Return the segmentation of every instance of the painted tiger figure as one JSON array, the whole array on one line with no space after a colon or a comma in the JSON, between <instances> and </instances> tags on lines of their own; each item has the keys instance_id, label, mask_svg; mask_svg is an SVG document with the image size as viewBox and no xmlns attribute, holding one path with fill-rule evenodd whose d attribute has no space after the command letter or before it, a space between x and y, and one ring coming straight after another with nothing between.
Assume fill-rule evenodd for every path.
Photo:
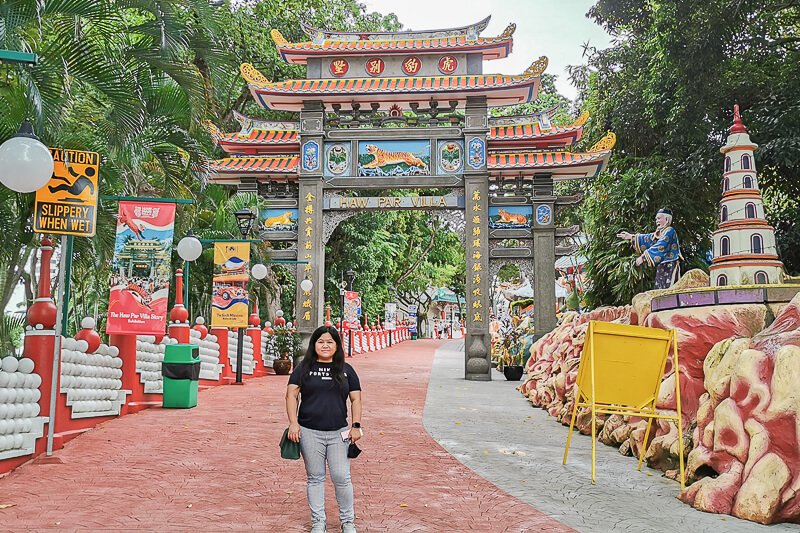
<instances>
[{"instance_id":1,"label":"painted tiger figure","mask_svg":"<svg viewBox=\"0 0 800 533\"><path fill-rule=\"evenodd\" d=\"M263 225L264 227L271 228L278 226L287 226L292 225L292 211L287 211L282 215L274 217L270 217L265 219Z\"/></svg>"},{"instance_id":2,"label":"painted tiger figure","mask_svg":"<svg viewBox=\"0 0 800 533\"><path fill-rule=\"evenodd\" d=\"M515 214L509 213L503 209L499 209L498 212L501 218L497 221L501 223L519 225L523 225L527 224L528 220L524 215L520 214Z\"/></svg>"},{"instance_id":3,"label":"painted tiger figure","mask_svg":"<svg viewBox=\"0 0 800 533\"><path fill-rule=\"evenodd\" d=\"M378 146L369 143L366 147L367 153L376 159L364 165L363 168L376 168L383 167L387 165L404 163L411 167L417 166L427 171L427 165L420 159L416 156L420 155L429 149L429 146L417 153L403 152L389 152L378 147Z\"/></svg>"}]
</instances>

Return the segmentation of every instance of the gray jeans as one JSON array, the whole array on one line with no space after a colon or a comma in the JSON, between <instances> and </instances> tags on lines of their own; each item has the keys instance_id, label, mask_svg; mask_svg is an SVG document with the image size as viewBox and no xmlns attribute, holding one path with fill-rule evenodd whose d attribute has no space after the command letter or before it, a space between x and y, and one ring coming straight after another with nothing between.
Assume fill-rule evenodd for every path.
<instances>
[{"instance_id":1,"label":"gray jeans","mask_svg":"<svg viewBox=\"0 0 800 533\"><path fill-rule=\"evenodd\" d=\"M326 460L333 484L338 505L340 522L354 522L354 514L353 491L350 474L350 460L347 456L349 441L343 441L341 433L349 428L346 426L336 431L322 431L301 427L301 433L300 444L307 474L307 496L311 514L312 523L326 520L324 491L326 475Z\"/></svg>"}]
</instances>

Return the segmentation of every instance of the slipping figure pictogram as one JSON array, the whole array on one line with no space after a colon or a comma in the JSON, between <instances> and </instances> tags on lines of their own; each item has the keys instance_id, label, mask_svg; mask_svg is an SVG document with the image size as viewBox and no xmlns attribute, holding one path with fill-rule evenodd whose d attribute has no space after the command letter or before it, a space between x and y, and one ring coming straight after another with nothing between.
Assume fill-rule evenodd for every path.
<instances>
[{"instance_id":1,"label":"slipping figure pictogram","mask_svg":"<svg viewBox=\"0 0 800 533\"><path fill-rule=\"evenodd\" d=\"M90 195L95 195L95 186L90 177L94 177L96 170L92 167L88 167L85 171L85 175L77 173L71 167L67 169L71 175L78 179L71 183L67 178L56 176L53 179L64 181L66 183L48 187L51 193L55 193L65 191L75 197L73 198L66 198L62 201L86 203L78 197L82 194L89 188Z\"/></svg>"}]
</instances>

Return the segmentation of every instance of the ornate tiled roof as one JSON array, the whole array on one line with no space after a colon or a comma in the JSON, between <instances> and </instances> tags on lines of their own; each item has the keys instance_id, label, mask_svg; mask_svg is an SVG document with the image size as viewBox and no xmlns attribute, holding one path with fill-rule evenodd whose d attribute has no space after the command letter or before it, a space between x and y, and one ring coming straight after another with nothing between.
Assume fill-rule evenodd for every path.
<instances>
[{"instance_id":1,"label":"ornate tiled roof","mask_svg":"<svg viewBox=\"0 0 800 533\"><path fill-rule=\"evenodd\" d=\"M488 121L490 127L499 126L507 126L531 124L540 121L544 117L551 119L557 113L561 106L561 104L557 104L549 108L538 112L525 115L489 116Z\"/></svg>"},{"instance_id":2,"label":"ornate tiled roof","mask_svg":"<svg viewBox=\"0 0 800 533\"><path fill-rule=\"evenodd\" d=\"M377 54L384 55L433 52L481 52L485 60L506 58L511 51L516 24L511 23L500 36L492 38L476 38L472 40L466 35L435 37L422 37L411 34L378 34L375 39L364 40L348 39L332 39L328 37L307 42L293 43L287 41L277 28L272 30L271 35L283 60L292 64L307 64L308 58L316 56Z\"/></svg>"},{"instance_id":3,"label":"ornate tiled roof","mask_svg":"<svg viewBox=\"0 0 800 533\"><path fill-rule=\"evenodd\" d=\"M574 179L588 177L593 177L599 174L607 163L616 139L614 133L608 133L601 141L596 144L586 153L577 153L560 151L556 152L528 152L512 154L489 154L487 164L490 175L516 175L520 173L541 172L552 172L554 180Z\"/></svg>"},{"instance_id":4,"label":"ornate tiled roof","mask_svg":"<svg viewBox=\"0 0 800 533\"><path fill-rule=\"evenodd\" d=\"M295 144L299 145L298 132L294 131L257 130L253 130L247 136L242 136L240 132L221 134L218 142L221 144L225 143L244 144Z\"/></svg>"},{"instance_id":5,"label":"ornate tiled roof","mask_svg":"<svg viewBox=\"0 0 800 533\"><path fill-rule=\"evenodd\" d=\"M209 173L212 177L208 180L212 183L224 183L238 180L241 175L291 175L297 173L298 155L282 155L284 156L260 157L242 157L226 158L212 162L209 168Z\"/></svg>"},{"instance_id":6,"label":"ornate tiled roof","mask_svg":"<svg viewBox=\"0 0 800 533\"><path fill-rule=\"evenodd\" d=\"M415 31L411 30L395 32L339 32L323 30L314 27L302 22L300 23L303 30L309 37L320 40L324 39L333 40L367 40L382 39L387 37L420 38L428 38L458 36L463 35L473 39L483 31L484 31L491 19L491 15L475 24L448 29L432 30L423 30Z\"/></svg>"},{"instance_id":7,"label":"ornate tiled roof","mask_svg":"<svg viewBox=\"0 0 800 533\"><path fill-rule=\"evenodd\" d=\"M202 124L210 134L215 143L228 153L247 154L253 154L279 151L284 152L289 148L299 147L299 122L282 122L257 120L234 112L234 116L243 128L239 132L223 133L210 121L206 121Z\"/></svg>"},{"instance_id":8,"label":"ornate tiled roof","mask_svg":"<svg viewBox=\"0 0 800 533\"><path fill-rule=\"evenodd\" d=\"M528 148L551 148L568 146L578 141L582 136L584 126L589 116L588 112L584 112L573 124L566 126L550 125L548 120L532 120L526 124L510 125L491 125L488 141L490 151L494 148L504 149L511 145Z\"/></svg>"},{"instance_id":9,"label":"ornate tiled roof","mask_svg":"<svg viewBox=\"0 0 800 533\"><path fill-rule=\"evenodd\" d=\"M471 42L465 36L430 39L363 41L323 41L320 45L310 41L302 43L289 43L278 30L272 30L272 38L283 60L294 65L305 65L310 57L318 57L335 55L353 55L376 54L385 55L432 52L480 52L484 59L502 59L510 54L513 41L512 35L517 27L511 23L499 37L485 38L481 37Z\"/></svg>"},{"instance_id":10,"label":"ornate tiled roof","mask_svg":"<svg viewBox=\"0 0 800 533\"><path fill-rule=\"evenodd\" d=\"M293 121L272 121L255 119L244 115L236 111L233 111L234 118L241 126L240 134L243 135L249 134L253 130L276 131L299 131L300 127L299 122Z\"/></svg>"},{"instance_id":11,"label":"ornate tiled roof","mask_svg":"<svg viewBox=\"0 0 800 533\"><path fill-rule=\"evenodd\" d=\"M323 99L328 103L350 103L363 97L371 103L377 101L386 109L393 103L405 104L412 102L427 104L431 98L464 103L467 96L485 95L489 106L508 105L527 102L537 97L540 81L540 75L546 68L548 61L546 57L541 57L520 76L484 75L420 77L352 79L320 79L288 80L280 82L270 82L250 64L243 64L240 71L247 82L255 99L266 108L299 112L303 105L303 100L314 99Z\"/></svg>"}]
</instances>

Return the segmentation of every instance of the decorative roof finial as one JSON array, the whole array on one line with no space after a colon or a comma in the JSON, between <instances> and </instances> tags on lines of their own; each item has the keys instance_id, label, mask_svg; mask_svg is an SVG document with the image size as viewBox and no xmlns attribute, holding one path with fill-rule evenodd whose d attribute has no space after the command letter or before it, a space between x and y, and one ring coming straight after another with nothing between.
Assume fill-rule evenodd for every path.
<instances>
[{"instance_id":1,"label":"decorative roof finial","mask_svg":"<svg viewBox=\"0 0 800 533\"><path fill-rule=\"evenodd\" d=\"M734 106L734 125L730 129L731 134L743 133L747 133L746 129L741 120L738 104Z\"/></svg>"}]
</instances>

